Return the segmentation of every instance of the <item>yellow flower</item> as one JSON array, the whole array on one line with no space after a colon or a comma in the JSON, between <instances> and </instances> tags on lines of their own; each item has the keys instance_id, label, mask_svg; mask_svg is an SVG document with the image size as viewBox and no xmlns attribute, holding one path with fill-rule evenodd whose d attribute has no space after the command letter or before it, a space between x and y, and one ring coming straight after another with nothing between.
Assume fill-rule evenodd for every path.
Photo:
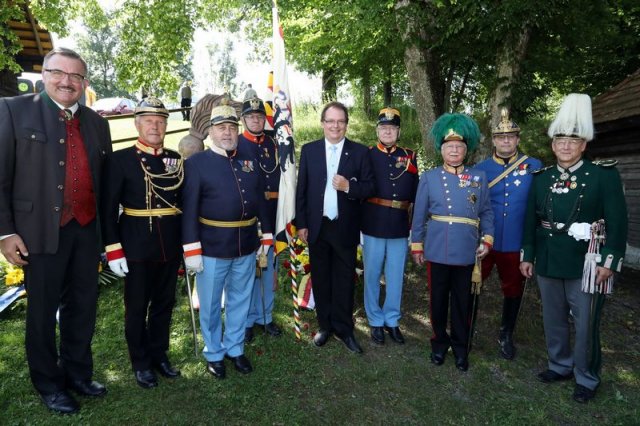
<instances>
[{"instance_id":1,"label":"yellow flower","mask_svg":"<svg viewBox=\"0 0 640 426\"><path fill-rule=\"evenodd\" d=\"M8 286L16 285L20 285L24 280L24 274L23 269L11 266L7 268L5 279L5 284Z\"/></svg>"}]
</instances>

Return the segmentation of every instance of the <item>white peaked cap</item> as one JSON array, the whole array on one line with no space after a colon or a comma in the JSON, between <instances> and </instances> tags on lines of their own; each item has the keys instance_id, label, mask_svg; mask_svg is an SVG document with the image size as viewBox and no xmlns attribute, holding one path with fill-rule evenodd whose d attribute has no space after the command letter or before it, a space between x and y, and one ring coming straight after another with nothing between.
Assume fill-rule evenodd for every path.
<instances>
[{"instance_id":1,"label":"white peaked cap","mask_svg":"<svg viewBox=\"0 0 640 426\"><path fill-rule=\"evenodd\" d=\"M576 136L589 141L593 139L594 133L591 104L591 99L588 95L572 93L565 97L555 118L549 127L548 132L548 136L552 138L559 135L570 136Z\"/></svg>"}]
</instances>

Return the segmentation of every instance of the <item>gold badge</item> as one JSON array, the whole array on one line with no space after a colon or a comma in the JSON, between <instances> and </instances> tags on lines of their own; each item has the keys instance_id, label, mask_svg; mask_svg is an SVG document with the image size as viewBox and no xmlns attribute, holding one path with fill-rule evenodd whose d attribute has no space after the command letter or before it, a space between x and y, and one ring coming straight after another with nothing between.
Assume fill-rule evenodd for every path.
<instances>
[{"instance_id":1,"label":"gold badge","mask_svg":"<svg viewBox=\"0 0 640 426\"><path fill-rule=\"evenodd\" d=\"M577 187L577 183L576 182L572 182L570 185L570 189L575 189Z\"/></svg>"},{"instance_id":2,"label":"gold badge","mask_svg":"<svg viewBox=\"0 0 640 426\"><path fill-rule=\"evenodd\" d=\"M469 201L473 204L475 204L477 200L477 197L475 193L472 193L468 198Z\"/></svg>"},{"instance_id":3,"label":"gold badge","mask_svg":"<svg viewBox=\"0 0 640 426\"><path fill-rule=\"evenodd\" d=\"M252 110L258 110L260 105L260 100L257 98L252 98L249 102Z\"/></svg>"}]
</instances>

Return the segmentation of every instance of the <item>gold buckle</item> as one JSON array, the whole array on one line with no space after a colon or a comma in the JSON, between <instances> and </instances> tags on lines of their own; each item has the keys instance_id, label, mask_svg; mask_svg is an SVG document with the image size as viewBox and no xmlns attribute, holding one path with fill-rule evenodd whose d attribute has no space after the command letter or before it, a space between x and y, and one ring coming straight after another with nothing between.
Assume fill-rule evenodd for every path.
<instances>
[{"instance_id":1,"label":"gold buckle","mask_svg":"<svg viewBox=\"0 0 640 426\"><path fill-rule=\"evenodd\" d=\"M399 200L392 200L391 202L391 206L392 208L401 209L403 208L403 202Z\"/></svg>"}]
</instances>

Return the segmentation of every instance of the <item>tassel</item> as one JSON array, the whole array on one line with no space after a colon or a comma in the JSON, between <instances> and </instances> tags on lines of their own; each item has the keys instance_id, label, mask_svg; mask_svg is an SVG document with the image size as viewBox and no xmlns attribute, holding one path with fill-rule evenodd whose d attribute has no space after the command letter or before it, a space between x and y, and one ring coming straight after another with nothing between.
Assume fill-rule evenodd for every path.
<instances>
[{"instance_id":1,"label":"tassel","mask_svg":"<svg viewBox=\"0 0 640 426\"><path fill-rule=\"evenodd\" d=\"M471 293L474 294L480 294L481 289L482 285L482 280L481 271L479 263L476 258L476 262L473 269L472 274L472 280Z\"/></svg>"}]
</instances>

